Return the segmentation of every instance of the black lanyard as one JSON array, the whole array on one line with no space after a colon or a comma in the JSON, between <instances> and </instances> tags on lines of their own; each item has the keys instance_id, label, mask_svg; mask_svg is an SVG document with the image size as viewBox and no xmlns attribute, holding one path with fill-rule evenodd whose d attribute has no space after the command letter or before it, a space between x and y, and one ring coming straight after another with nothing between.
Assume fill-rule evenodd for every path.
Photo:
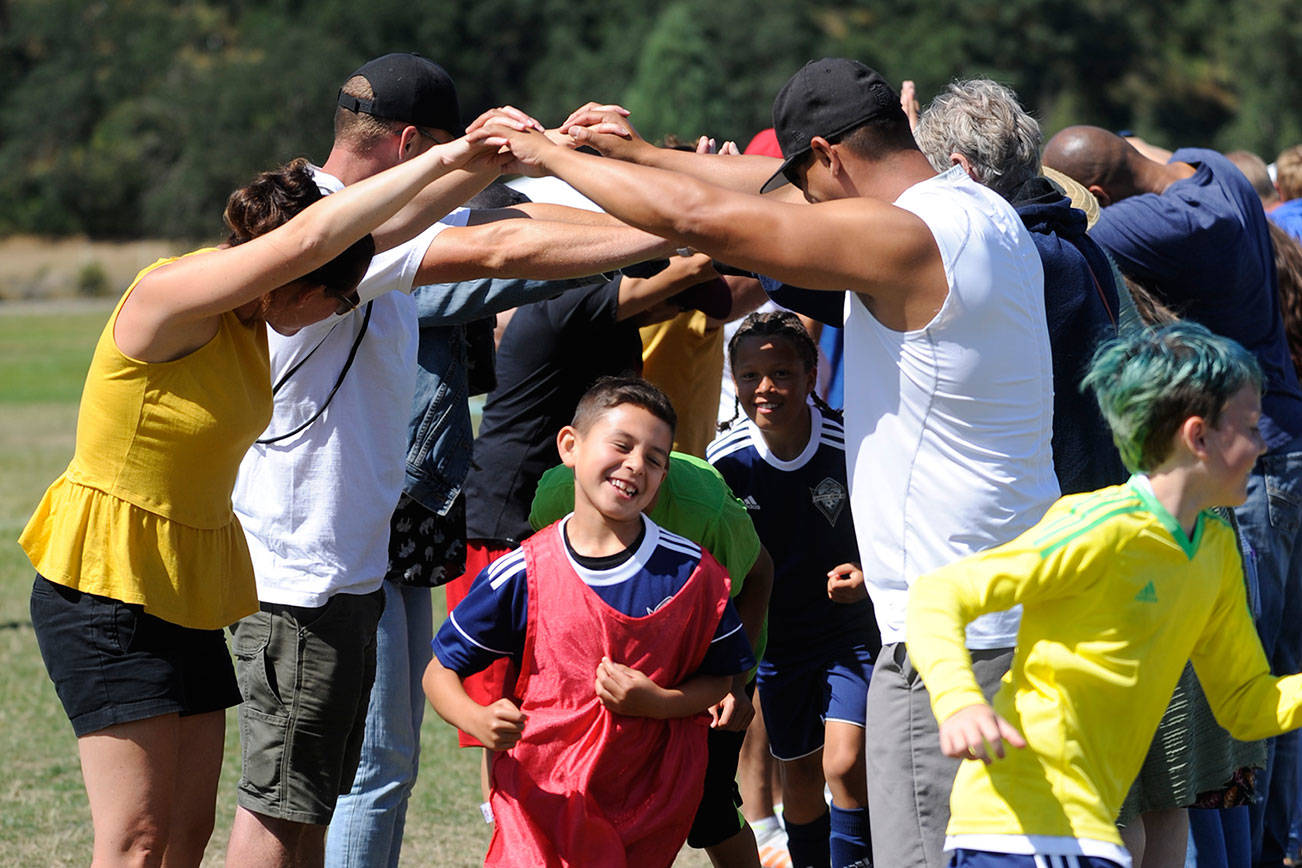
<instances>
[{"instance_id":1,"label":"black lanyard","mask_svg":"<svg viewBox=\"0 0 1302 868\"><path fill-rule=\"evenodd\" d=\"M314 414L306 421L287 433L271 437L260 438L254 442L260 445L273 444L295 436L303 431L321 417L338 391L353 363L363 338L367 331L372 311L373 301L368 301L365 308L362 324L354 340L346 360L328 396ZM291 368L273 385L272 392L273 397L278 394L287 381L304 365L329 337L333 330L332 328L307 355Z\"/></svg>"}]
</instances>

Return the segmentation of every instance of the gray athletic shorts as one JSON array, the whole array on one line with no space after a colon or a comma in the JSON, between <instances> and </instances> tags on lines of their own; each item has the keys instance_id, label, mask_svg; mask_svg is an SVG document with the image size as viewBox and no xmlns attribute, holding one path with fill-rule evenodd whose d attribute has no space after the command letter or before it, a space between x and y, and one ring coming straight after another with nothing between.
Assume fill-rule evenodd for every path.
<instances>
[{"instance_id":1,"label":"gray athletic shorts","mask_svg":"<svg viewBox=\"0 0 1302 868\"><path fill-rule=\"evenodd\" d=\"M928 692L908 659L904 642L885 645L878 656L868 688L866 722L866 759L870 821L874 864L894 868L945 868L950 862L943 849L949 814L949 796L960 761L943 756L939 748L938 725L931 710ZM989 701L1012 662L1013 648L970 651L977 680Z\"/></svg>"}]
</instances>

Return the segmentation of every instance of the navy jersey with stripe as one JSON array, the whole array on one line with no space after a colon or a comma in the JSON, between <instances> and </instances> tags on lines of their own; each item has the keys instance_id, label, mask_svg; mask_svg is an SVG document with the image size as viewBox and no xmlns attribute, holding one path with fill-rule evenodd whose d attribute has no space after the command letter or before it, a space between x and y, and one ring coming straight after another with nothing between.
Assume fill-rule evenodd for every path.
<instances>
[{"instance_id":1,"label":"navy jersey with stripe","mask_svg":"<svg viewBox=\"0 0 1302 868\"><path fill-rule=\"evenodd\" d=\"M706 457L746 506L762 542L774 560L775 572L770 608L767 662L803 661L849 644L866 644L874 656L880 647L880 636L869 600L848 604L832 602L827 595L827 571L842 563L859 561L848 493L843 426L811 406L811 438L801 454L788 462L773 455L758 428L747 418L710 444Z\"/></svg>"},{"instance_id":2,"label":"navy jersey with stripe","mask_svg":"<svg viewBox=\"0 0 1302 868\"><path fill-rule=\"evenodd\" d=\"M524 646L528 605L527 569L523 550L518 549L489 564L476 578L469 592L441 626L432 644L439 662L462 677L481 670L500 657L508 656L518 661ZM610 569L594 570L582 566L567 552L570 567L608 606L624 614L639 617L653 613L683 587L701 559L701 546L656 525L644 516L646 532L639 547L624 562ZM738 615L730 599L723 613L709 649L698 673L710 675L732 675L752 669L756 663ZM568 517L561 522L563 535Z\"/></svg>"}]
</instances>

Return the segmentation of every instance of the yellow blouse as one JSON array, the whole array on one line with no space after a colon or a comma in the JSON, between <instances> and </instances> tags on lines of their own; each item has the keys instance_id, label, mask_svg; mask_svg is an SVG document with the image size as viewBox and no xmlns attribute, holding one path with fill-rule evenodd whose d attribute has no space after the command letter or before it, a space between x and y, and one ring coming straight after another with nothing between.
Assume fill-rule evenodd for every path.
<instances>
[{"instance_id":1,"label":"yellow blouse","mask_svg":"<svg viewBox=\"0 0 1302 868\"><path fill-rule=\"evenodd\" d=\"M265 325L244 325L232 311L222 315L217 335L200 349L174 361L148 363L129 358L118 349L112 333L123 303L144 274L175 259L162 259L143 270L124 294L102 332L89 369L79 411L75 453L66 471L49 487L18 541L39 573L52 581L85 592L143 605L145 611L170 622L197 629L221 628L258 609L256 586L244 535L231 506L231 495L242 456L270 421L272 401Z\"/></svg>"}]
</instances>

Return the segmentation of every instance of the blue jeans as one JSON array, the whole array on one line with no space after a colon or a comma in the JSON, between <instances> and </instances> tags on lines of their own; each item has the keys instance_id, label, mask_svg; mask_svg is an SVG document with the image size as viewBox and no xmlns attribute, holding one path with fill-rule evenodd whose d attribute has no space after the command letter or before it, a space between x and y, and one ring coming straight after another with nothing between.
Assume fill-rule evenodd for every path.
<instances>
[{"instance_id":1,"label":"blue jeans","mask_svg":"<svg viewBox=\"0 0 1302 868\"><path fill-rule=\"evenodd\" d=\"M1247 500L1236 512L1245 542L1251 547L1257 566L1258 631L1274 674L1286 676L1302 669L1302 577L1302 543L1299 539L1299 527L1302 522L1302 440L1296 440L1289 446L1260 458L1249 479ZM1290 733L1273 740L1267 767L1258 778L1257 792L1265 798L1251 808L1253 843L1257 866L1280 866L1297 800L1298 762L1297 733Z\"/></svg>"},{"instance_id":2,"label":"blue jeans","mask_svg":"<svg viewBox=\"0 0 1302 868\"><path fill-rule=\"evenodd\" d=\"M1249 826L1249 808L1245 805L1226 809L1192 809L1188 810L1190 831L1189 844L1186 853L1185 868L1251 868L1251 846Z\"/></svg>"},{"instance_id":3,"label":"blue jeans","mask_svg":"<svg viewBox=\"0 0 1302 868\"><path fill-rule=\"evenodd\" d=\"M331 868L391 868L398 865L408 800L418 773L421 724L426 703L420 680L431 657L432 623L431 588L405 587L384 581L385 608L379 624L376 675L368 707L360 763L350 793L340 797L328 831L325 864Z\"/></svg>"}]
</instances>

